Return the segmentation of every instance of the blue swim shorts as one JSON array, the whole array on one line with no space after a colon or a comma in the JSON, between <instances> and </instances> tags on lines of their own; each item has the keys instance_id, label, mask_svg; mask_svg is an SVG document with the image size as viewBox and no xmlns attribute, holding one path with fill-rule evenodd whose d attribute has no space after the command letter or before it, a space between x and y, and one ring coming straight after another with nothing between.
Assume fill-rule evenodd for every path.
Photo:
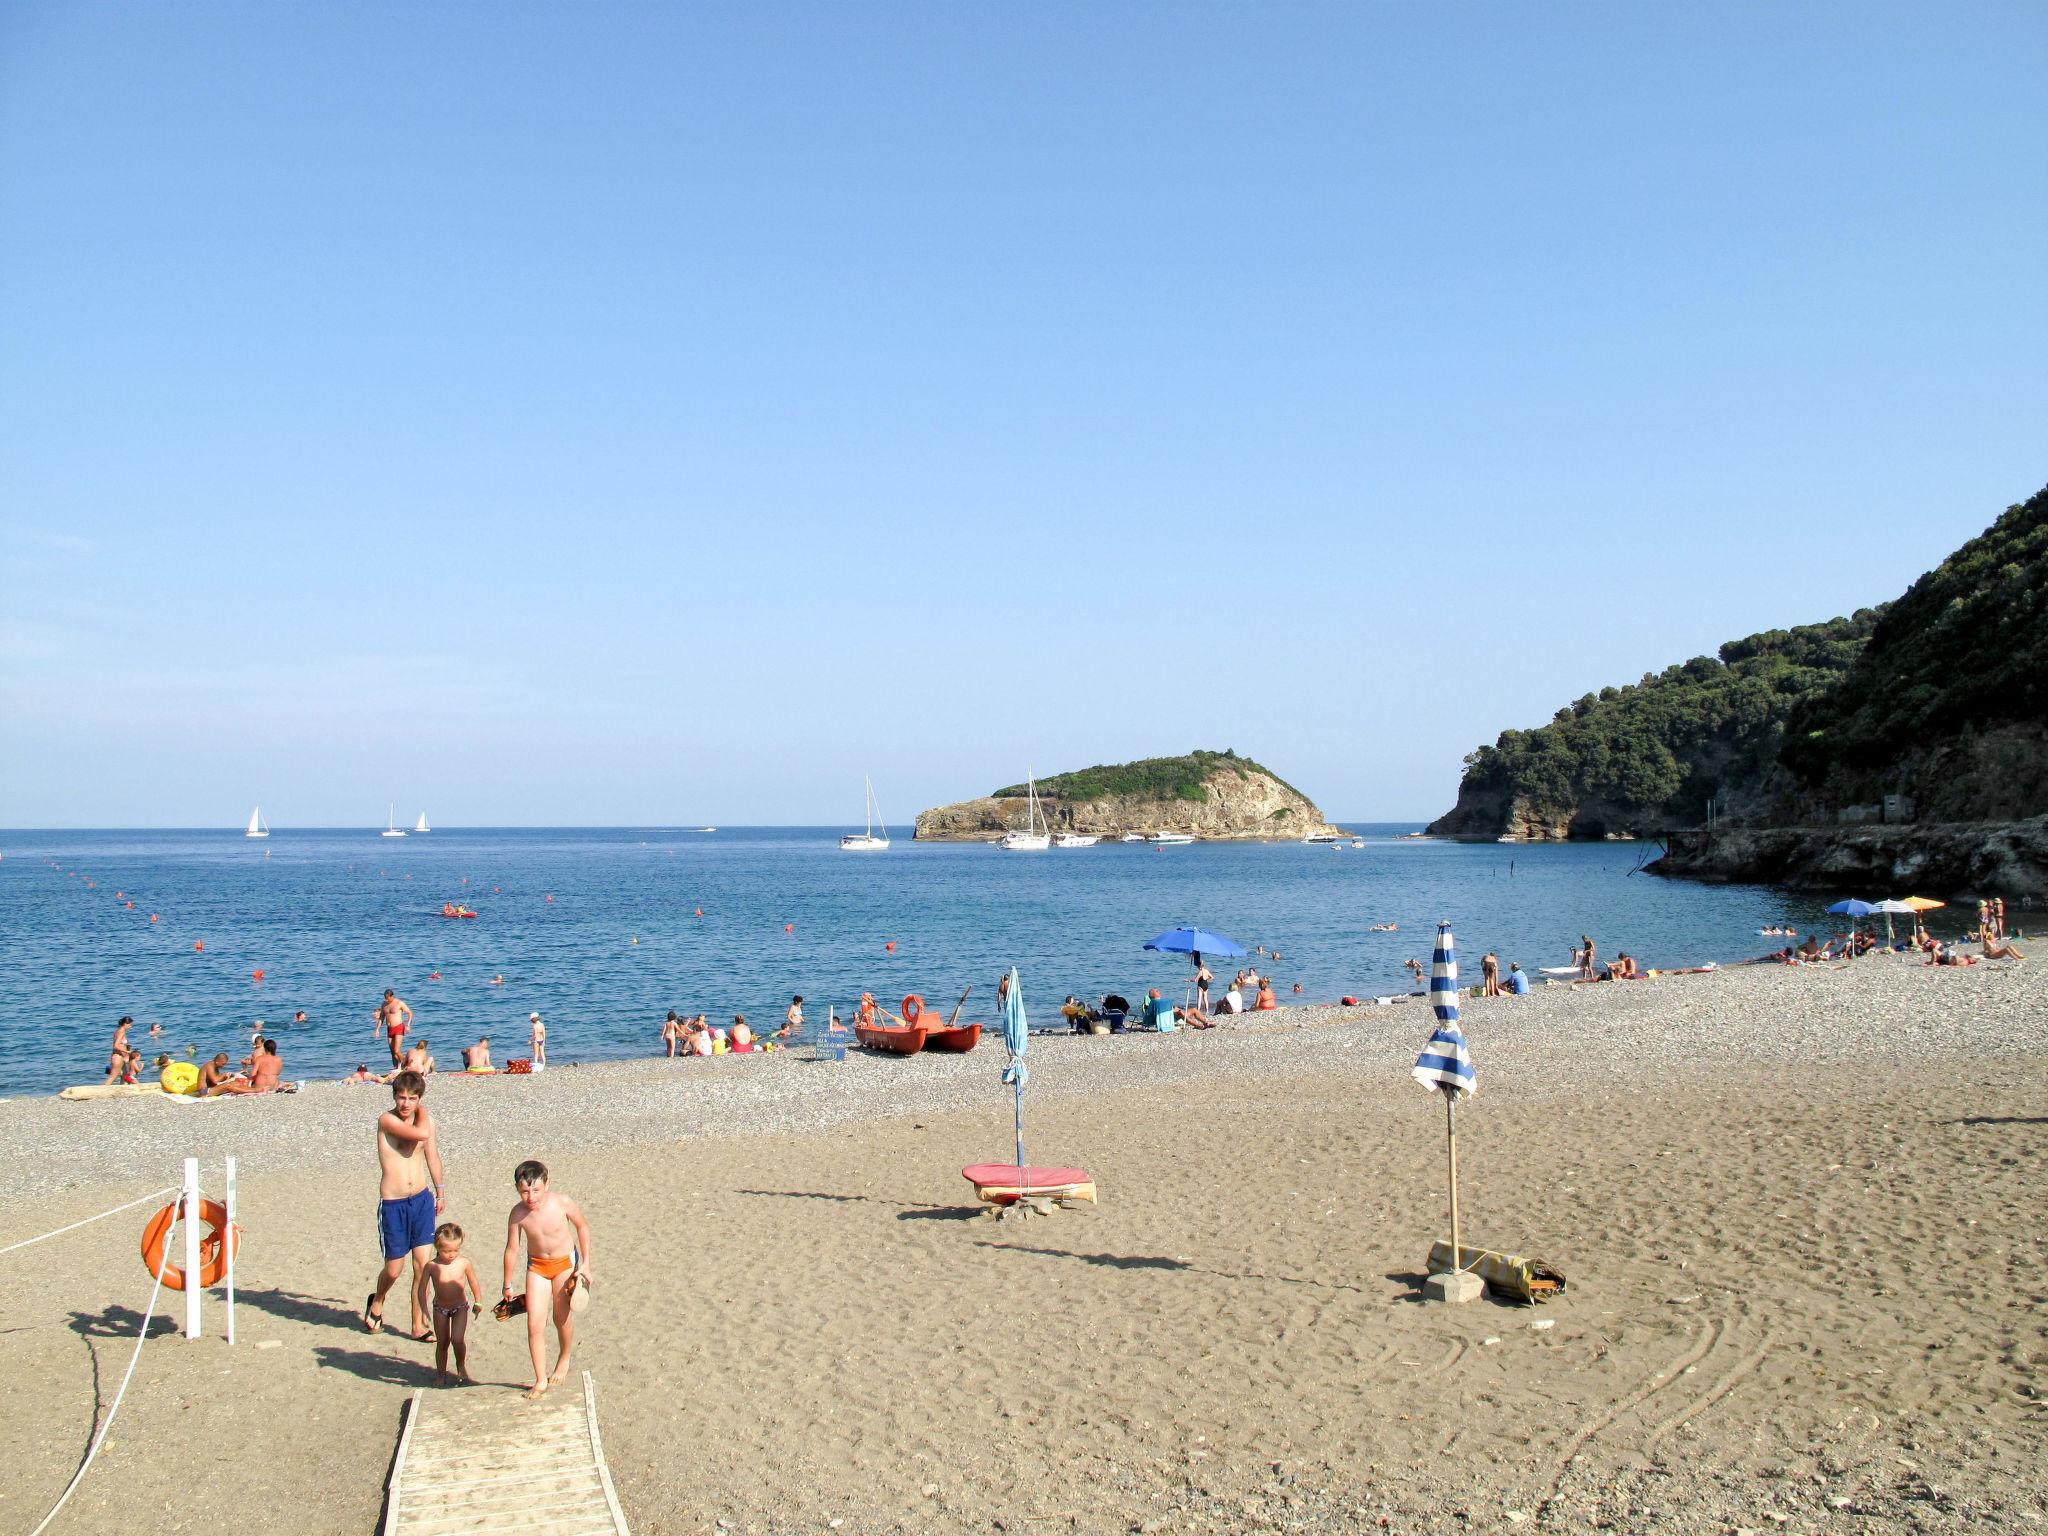
<instances>
[{"instance_id":1,"label":"blue swim shorts","mask_svg":"<svg viewBox=\"0 0 2048 1536\"><path fill-rule=\"evenodd\" d=\"M418 1249L432 1246L437 1222L432 1188L423 1188L408 1197L379 1201L378 1220L384 1256L387 1261L402 1258Z\"/></svg>"}]
</instances>

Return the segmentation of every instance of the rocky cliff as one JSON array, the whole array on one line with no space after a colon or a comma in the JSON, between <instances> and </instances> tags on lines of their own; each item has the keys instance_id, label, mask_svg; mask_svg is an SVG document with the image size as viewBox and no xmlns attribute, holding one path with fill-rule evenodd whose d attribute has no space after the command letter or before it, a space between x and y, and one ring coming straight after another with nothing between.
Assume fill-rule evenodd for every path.
<instances>
[{"instance_id":1,"label":"rocky cliff","mask_svg":"<svg viewBox=\"0 0 2048 1536\"><path fill-rule=\"evenodd\" d=\"M1874 900L1911 894L1938 897L1996 895L2008 898L2048 898L2048 815L2023 821L1996 823L1927 823L1899 826L1791 828L1725 828L1675 839L1670 853L1647 866L1650 873L1718 882L1762 883L1829 891Z\"/></svg>"},{"instance_id":2,"label":"rocky cliff","mask_svg":"<svg viewBox=\"0 0 2048 1536\"><path fill-rule=\"evenodd\" d=\"M1037 786L1041 810L1053 834L1071 832L1115 838L1127 833L1184 832L1203 839L1298 840L1310 834L1337 832L1311 801L1262 766L1228 752L1199 751L1182 758L1157 759L1085 769L1047 779ZM1027 825L1027 786L1016 784L991 795L924 811L916 818L915 837L920 840L989 840Z\"/></svg>"}]
</instances>

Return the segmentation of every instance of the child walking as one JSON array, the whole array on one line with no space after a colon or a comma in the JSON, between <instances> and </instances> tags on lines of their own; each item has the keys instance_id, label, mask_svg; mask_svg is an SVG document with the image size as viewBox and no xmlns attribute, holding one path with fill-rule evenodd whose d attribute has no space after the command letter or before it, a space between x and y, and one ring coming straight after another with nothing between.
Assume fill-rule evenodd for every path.
<instances>
[{"instance_id":1,"label":"child walking","mask_svg":"<svg viewBox=\"0 0 2048 1536\"><path fill-rule=\"evenodd\" d=\"M589 1287L592 1239L587 1220L574 1200L550 1189L547 1166L533 1159L518 1164L513 1176L519 1199L509 1214L504 1259L504 1311L509 1310L521 1236L525 1239L527 1258L525 1306L534 1379L525 1396L530 1401L566 1379L575 1336L571 1305L578 1286ZM559 1358L552 1374L546 1373L546 1329L551 1314L559 1342Z\"/></svg>"},{"instance_id":2,"label":"child walking","mask_svg":"<svg viewBox=\"0 0 2048 1536\"><path fill-rule=\"evenodd\" d=\"M451 1222L440 1225L434 1233L435 1257L421 1269L420 1300L431 1305L436 1351L437 1384L446 1385L450 1379L447 1368L452 1347L457 1377L466 1384L471 1381L466 1365L466 1332L468 1323L481 1309L480 1280L471 1262L461 1252L464 1236L461 1226Z\"/></svg>"}]
</instances>

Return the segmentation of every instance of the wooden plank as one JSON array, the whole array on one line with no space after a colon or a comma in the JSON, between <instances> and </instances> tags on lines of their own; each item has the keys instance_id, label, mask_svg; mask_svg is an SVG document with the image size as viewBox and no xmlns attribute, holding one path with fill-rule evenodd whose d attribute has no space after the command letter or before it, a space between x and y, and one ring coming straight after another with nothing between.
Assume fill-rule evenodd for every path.
<instances>
[{"instance_id":1,"label":"wooden plank","mask_svg":"<svg viewBox=\"0 0 2048 1536\"><path fill-rule=\"evenodd\" d=\"M591 1376L584 1371L580 1397L563 1392L532 1405L510 1394L449 1390L413 1393L390 1479L382 1536L469 1536L473 1533L529 1533L533 1536L630 1536L603 1454Z\"/></svg>"}]
</instances>

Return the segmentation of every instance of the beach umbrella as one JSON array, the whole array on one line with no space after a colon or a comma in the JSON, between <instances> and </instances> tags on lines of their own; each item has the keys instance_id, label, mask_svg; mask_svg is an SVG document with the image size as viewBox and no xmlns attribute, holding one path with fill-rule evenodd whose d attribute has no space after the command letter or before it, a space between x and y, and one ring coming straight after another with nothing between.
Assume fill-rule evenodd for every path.
<instances>
[{"instance_id":1,"label":"beach umbrella","mask_svg":"<svg viewBox=\"0 0 2048 1536\"><path fill-rule=\"evenodd\" d=\"M1477 1091L1476 1073L1459 1026L1458 975L1453 935L1448 923L1440 923L1431 966L1430 997L1436 1020L1434 1031L1411 1072L1424 1087L1443 1093L1447 1112L1447 1145L1450 1203L1452 1270L1458 1269L1461 1259L1455 1132L1455 1102Z\"/></svg>"},{"instance_id":2,"label":"beach umbrella","mask_svg":"<svg viewBox=\"0 0 2048 1536\"><path fill-rule=\"evenodd\" d=\"M1924 924L1921 920L1921 915L1928 911L1942 908L1946 906L1945 902L1926 897L1912 896L1903 899L1902 904L1912 909L1916 916L1916 929L1924 929Z\"/></svg>"},{"instance_id":3,"label":"beach umbrella","mask_svg":"<svg viewBox=\"0 0 2048 1536\"><path fill-rule=\"evenodd\" d=\"M1014 1096L1016 1165L1021 1172L1024 1166L1021 1119L1021 1093L1027 1074L1024 1059L1029 1036L1018 970L1013 966L1008 973L1001 1006L1003 1038L1008 1058L1000 1081L1013 1086Z\"/></svg>"},{"instance_id":4,"label":"beach umbrella","mask_svg":"<svg viewBox=\"0 0 2048 1536\"><path fill-rule=\"evenodd\" d=\"M1850 941L1848 945L1848 957L1853 959L1855 954L1854 933L1856 920L1869 915L1875 910L1872 904L1853 898L1847 898L1828 906L1824 909L1828 914L1845 915L1850 918Z\"/></svg>"},{"instance_id":5,"label":"beach umbrella","mask_svg":"<svg viewBox=\"0 0 2048 1536\"><path fill-rule=\"evenodd\" d=\"M1887 938L1888 946L1895 941L1892 915L1900 913L1916 915L1918 910L1902 900L1887 899L1873 905L1871 909L1872 913L1882 913L1886 916Z\"/></svg>"},{"instance_id":6,"label":"beach umbrella","mask_svg":"<svg viewBox=\"0 0 2048 1536\"><path fill-rule=\"evenodd\" d=\"M1183 926L1159 935L1142 945L1145 950L1178 953L1210 953L1233 957L1244 957L1248 952L1243 947L1224 937L1192 926Z\"/></svg>"}]
</instances>

